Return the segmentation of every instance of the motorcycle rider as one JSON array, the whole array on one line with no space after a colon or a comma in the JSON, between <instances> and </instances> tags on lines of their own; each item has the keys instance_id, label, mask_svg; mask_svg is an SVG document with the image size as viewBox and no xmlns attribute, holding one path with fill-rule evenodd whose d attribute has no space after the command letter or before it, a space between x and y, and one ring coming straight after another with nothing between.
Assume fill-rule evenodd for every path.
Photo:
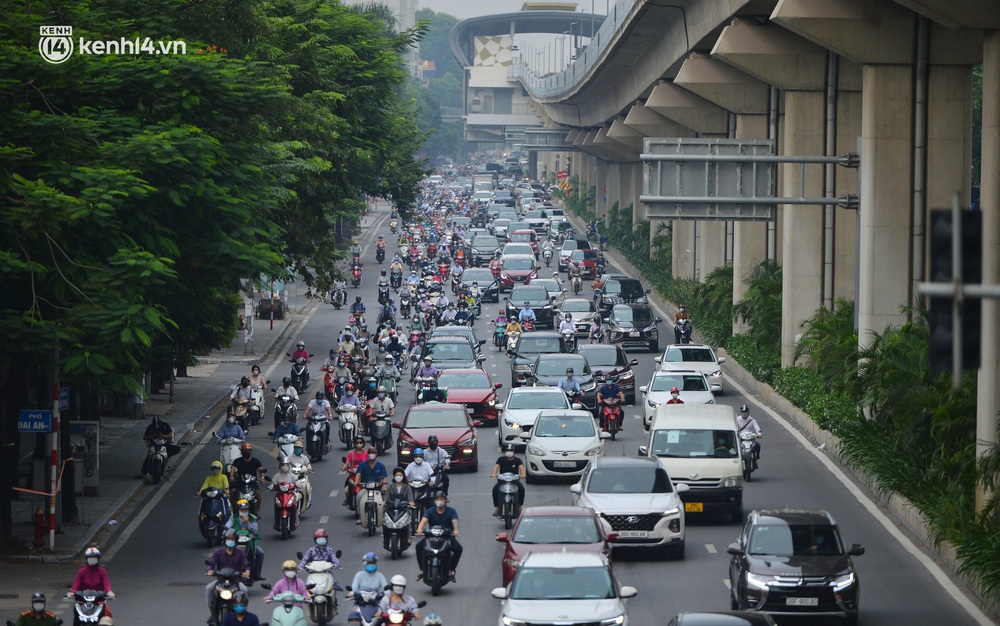
<instances>
[{"instance_id":1,"label":"motorcycle rider","mask_svg":"<svg viewBox=\"0 0 1000 626\"><path fill-rule=\"evenodd\" d=\"M387 277L387 273L385 269L382 269L377 284L380 290L383 287L389 288L389 281Z\"/></svg>"},{"instance_id":2,"label":"motorcycle rider","mask_svg":"<svg viewBox=\"0 0 1000 626\"><path fill-rule=\"evenodd\" d=\"M282 570L283 576L272 588L268 595L264 598L264 603L271 603L276 595L289 592L303 596L303 602L296 602L295 605L301 608L303 604L309 601L310 594L304 582L297 577L297 565L295 561L291 560L285 560L282 565Z\"/></svg>"},{"instance_id":3,"label":"motorcycle rider","mask_svg":"<svg viewBox=\"0 0 1000 626\"><path fill-rule=\"evenodd\" d=\"M428 447L424 450L424 454L426 462L441 469L441 477L440 490L447 494L450 482L447 472L450 468L450 458L448 453L445 449L440 447L437 435L430 435L428 438Z\"/></svg>"},{"instance_id":4,"label":"motorcycle rider","mask_svg":"<svg viewBox=\"0 0 1000 626\"><path fill-rule=\"evenodd\" d=\"M440 375L440 371L432 365L433 361L431 356L430 355L423 357L423 365L417 369L414 379L410 379L412 384L416 378L427 377L431 377L436 380Z\"/></svg>"},{"instance_id":5,"label":"motorcycle rider","mask_svg":"<svg viewBox=\"0 0 1000 626\"><path fill-rule=\"evenodd\" d=\"M229 479L230 484L235 483L237 478L246 475L258 476L258 485L263 484L267 480L266 475L266 471L261 461L253 456L253 448L252 444L248 442L244 442L241 446L241 456L233 460L230 468ZM256 497L256 501L259 507L260 499L259 488Z\"/></svg>"},{"instance_id":6,"label":"motorcycle rider","mask_svg":"<svg viewBox=\"0 0 1000 626\"><path fill-rule=\"evenodd\" d=\"M518 510L522 507L524 502L525 490L522 482L526 480L526 470L523 461L519 458L515 456L515 449L513 444L506 444L504 447L504 454L496 459L495 465L490 476L491 480L495 480L498 474L505 473L513 473L518 474L521 480L516 484L518 491ZM500 513L500 495L499 491L500 483L498 480L494 485L492 492L493 501L495 508L493 515L498 517ZM571 375L572 370L568 370L568 375Z\"/></svg>"},{"instance_id":7,"label":"motorcycle rider","mask_svg":"<svg viewBox=\"0 0 1000 626\"><path fill-rule=\"evenodd\" d=\"M459 308L454 317L454 322L458 324L467 324L470 317L470 314L466 302L463 301L459 303Z\"/></svg>"},{"instance_id":8,"label":"motorcycle rider","mask_svg":"<svg viewBox=\"0 0 1000 626\"><path fill-rule=\"evenodd\" d=\"M259 365L254 364L251 368L251 376L249 377L249 381L252 386L256 385L262 389L269 383L264 376L260 373L260 369Z\"/></svg>"},{"instance_id":9,"label":"motorcycle rider","mask_svg":"<svg viewBox=\"0 0 1000 626\"><path fill-rule=\"evenodd\" d=\"M551 239L546 238L542 245L542 252L544 257L545 252L553 252L554 248L554 245Z\"/></svg>"},{"instance_id":10,"label":"motorcycle rider","mask_svg":"<svg viewBox=\"0 0 1000 626\"><path fill-rule=\"evenodd\" d=\"M350 406L354 406L354 411L360 411L362 403L355 391L355 387L353 383L347 383L344 394L340 399L338 406L338 409Z\"/></svg>"},{"instance_id":11,"label":"motorcycle rider","mask_svg":"<svg viewBox=\"0 0 1000 626\"><path fill-rule=\"evenodd\" d=\"M394 355L387 353L384 359L384 363L380 364L376 369L375 376L380 379L387 377L391 378L397 381L401 379L402 375L399 369L395 364Z\"/></svg>"},{"instance_id":12,"label":"motorcycle rider","mask_svg":"<svg viewBox=\"0 0 1000 626\"><path fill-rule=\"evenodd\" d=\"M455 309L454 304L448 304L447 308L441 313L441 324L447 324L456 320L457 314Z\"/></svg>"},{"instance_id":13,"label":"motorcycle rider","mask_svg":"<svg viewBox=\"0 0 1000 626\"><path fill-rule=\"evenodd\" d=\"M352 316L357 317L363 316L366 311L366 307L362 302L361 296L356 296L355 301L350 307L349 310Z\"/></svg>"},{"instance_id":14,"label":"motorcycle rider","mask_svg":"<svg viewBox=\"0 0 1000 626\"><path fill-rule=\"evenodd\" d=\"M303 500L301 504L301 510L308 509L311 503L311 484L307 475L314 471L311 465L311 461L308 455L304 453L303 445L303 441L300 437L294 444L292 454L286 457L286 461L292 465L297 464L302 465L305 472L297 478L297 483L300 487L302 491Z\"/></svg>"},{"instance_id":15,"label":"motorcycle rider","mask_svg":"<svg viewBox=\"0 0 1000 626\"><path fill-rule=\"evenodd\" d=\"M325 413L328 420L332 422L334 418L331 404L326 398L326 394L322 391L317 391L315 395L315 399L310 401L303 416L305 420L312 414L320 415ZM322 443L324 447L328 444L328 429L323 434L324 439Z\"/></svg>"},{"instance_id":16,"label":"motorcycle rider","mask_svg":"<svg viewBox=\"0 0 1000 626\"><path fill-rule=\"evenodd\" d=\"M273 442L277 443L279 438L287 434L291 434L297 437L301 436L301 430L297 423L293 421L291 415L286 415L282 417L282 422L274 432L273 437Z\"/></svg>"},{"instance_id":17,"label":"motorcycle rider","mask_svg":"<svg viewBox=\"0 0 1000 626\"><path fill-rule=\"evenodd\" d=\"M357 478L357 483L362 485L368 482L377 482L379 491L384 493L388 476L384 463L379 462L377 452L373 447L369 447L367 454L367 461L359 465L356 472ZM362 498L366 495L363 490L357 494L356 503L356 524L361 525L360 512L363 508Z\"/></svg>"},{"instance_id":18,"label":"motorcycle rider","mask_svg":"<svg viewBox=\"0 0 1000 626\"><path fill-rule=\"evenodd\" d=\"M245 594L247 589L243 581L249 581L251 575L249 563L245 552L236 548L236 530L227 528L224 535L224 545L216 549L210 557L206 575L214 576L216 570L231 569L242 573L242 580L239 584L239 590ZM206 584L205 591L206 604L211 612L213 608L213 596L216 580ZM210 619L214 618L214 614Z\"/></svg>"},{"instance_id":19,"label":"motorcycle rider","mask_svg":"<svg viewBox=\"0 0 1000 626\"><path fill-rule=\"evenodd\" d=\"M379 385L376 391L376 397L369 401L369 405L374 409L375 413L381 412L385 412L387 416L392 417L395 415L395 404L392 399L388 397L386 387Z\"/></svg>"},{"instance_id":20,"label":"motorcycle rider","mask_svg":"<svg viewBox=\"0 0 1000 626\"><path fill-rule=\"evenodd\" d=\"M450 302L448 298L443 291L442 291L433 303L437 310L441 311L448 307Z\"/></svg>"},{"instance_id":21,"label":"motorcycle rider","mask_svg":"<svg viewBox=\"0 0 1000 626\"><path fill-rule=\"evenodd\" d=\"M352 256L357 258L361 256L362 250L360 245L357 241L352 241L351 250Z\"/></svg>"},{"instance_id":22,"label":"motorcycle rider","mask_svg":"<svg viewBox=\"0 0 1000 626\"><path fill-rule=\"evenodd\" d=\"M388 614L390 610L404 611L410 613L413 620L420 620L419 610L417 603L411 595L404 595L407 582L405 577L397 574L390 579L390 593L383 596L379 604L379 609L375 616L377 618L384 618L387 623L388 619Z\"/></svg>"},{"instance_id":23,"label":"motorcycle rider","mask_svg":"<svg viewBox=\"0 0 1000 626\"><path fill-rule=\"evenodd\" d=\"M623 430L623 425L624 409L622 408L626 401L624 393L620 386L612 380L607 379L603 385L599 388L597 395L597 403L598 407L616 397L619 402L617 406L618 414L617 413L618 426L618 430ZM595 372L595 376L599 378L604 374L601 372Z\"/></svg>"},{"instance_id":24,"label":"motorcycle rider","mask_svg":"<svg viewBox=\"0 0 1000 626\"><path fill-rule=\"evenodd\" d=\"M228 495L229 489L229 482L227 477L223 472L223 466L221 461L215 460L210 465L210 472L195 495L200 496L202 491L212 488L218 488ZM226 513L229 514L228 507Z\"/></svg>"},{"instance_id":25,"label":"motorcycle rider","mask_svg":"<svg viewBox=\"0 0 1000 626\"><path fill-rule=\"evenodd\" d=\"M36 592L32 596L31 602L32 608L21 613L14 626L55 626L62 623L53 613L45 610L46 606L46 598L44 594L40 592Z\"/></svg>"},{"instance_id":26,"label":"motorcycle rider","mask_svg":"<svg viewBox=\"0 0 1000 626\"><path fill-rule=\"evenodd\" d=\"M763 435L760 427L756 419L749 414L749 407L746 403L740 406L740 413L737 418L738 434L745 432L752 432L758 437L751 442L751 449L753 453L753 470L758 469L757 461L759 460L761 447L759 440Z\"/></svg>"},{"instance_id":27,"label":"motorcycle rider","mask_svg":"<svg viewBox=\"0 0 1000 626\"><path fill-rule=\"evenodd\" d=\"M229 397L230 401L240 398L244 398L249 401L251 397L252 392L250 388L250 378L244 375L241 379L239 384L234 388Z\"/></svg>"},{"instance_id":28,"label":"motorcycle rider","mask_svg":"<svg viewBox=\"0 0 1000 626\"><path fill-rule=\"evenodd\" d=\"M560 323L558 329L560 333L567 330L573 332L575 335L576 328L570 313L566 313L563 319Z\"/></svg>"},{"instance_id":29,"label":"motorcycle rider","mask_svg":"<svg viewBox=\"0 0 1000 626\"><path fill-rule=\"evenodd\" d=\"M415 480L424 482L430 487L434 486L431 484L433 472L429 464L425 463L424 453L423 449L418 447L414 449L412 454L413 462L406 467L404 474L408 483Z\"/></svg>"},{"instance_id":30,"label":"motorcycle rider","mask_svg":"<svg viewBox=\"0 0 1000 626\"><path fill-rule=\"evenodd\" d=\"M367 461L367 454L364 449L365 441L362 436L356 436L353 441L354 447L347 455L344 463L339 471L349 473L348 484L345 488L345 497L343 502L343 506L349 506L351 498L353 494L353 486L357 484L357 468L362 464Z\"/></svg>"},{"instance_id":31,"label":"motorcycle rider","mask_svg":"<svg viewBox=\"0 0 1000 626\"><path fill-rule=\"evenodd\" d=\"M590 328L588 336L592 344L596 341L603 342L606 333L606 329L600 316L595 316Z\"/></svg>"},{"instance_id":32,"label":"motorcycle rider","mask_svg":"<svg viewBox=\"0 0 1000 626\"><path fill-rule=\"evenodd\" d=\"M446 395L444 391L438 388L437 380L433 380L428 381L427 386L421 393L421 398L422 402L437 402L441 403L446 402Z\"/></svg>"},{"instance_id":33,"label":"motorcycle rider","mask_svg":"<svg viewBox=\"0 0 1000 626\"><path fill-rule=\"evenodd\" d=\"M292 412L296 410L295 404L299 398L297 389L292 384L291 378L287 376L282 378L282 386L277 389L274 396L276 399L283 395L287 395L291 397L293 403ZM276 404L274 418L274 428L278 429L281 423L281 417L277 410L277 402Z\"/></svg>"},{"instance_id":34,"label":"motorcycle rider","mask_svg":"<svg viewBox=\"0 0 1000 626\"><path fill-rule=\"evenodd\" d=\"M172 443L174 435L172 427L158 416L154 416L143 434L143 440L146 442L147 450L154 439L161 439L165 440L168 454L168 459L176 454L180 451L180 447ZM149 474L149 453L144 458L140 473L136 478L143 479ZM165 477L166 467L164 467L164 479Z\"/></svg>"},{"instance_id":35,"label":"motorcycle rider","mask_svg":"<svg viewBox=\"0 0 1000 626\"><path fill-rule=\"evenodd\" d=\"M368 592L375 593L380 599L388 584L383 574L378 571L378 556L373 552L367 552L363 558L363 569L358 571L354 576L351 587L352 590L347 597L354 598L354 594L360 592Z\"/></svg>"},{"instance_id":36,"label":"motorcycle rider","mask_svg":"<svg viewBox=\"0 0 1000 626\"><path fill-rule=\"evenodd\" d=\"M420 279L415 270L411 270L410 274L406 281L408 286L415 287L420 283Z\"/></svg>"},{"instance_id":37,"label":"motorcycle rider","mask_svg":"<svg viewBox=\"0 0 1000 626\"><path fill-rule=\"evenodd\" d=\"M309 358L309 354L306 350L304 341L300 340L297 343L297 349L292 354L292 359L303 358L308 362Z\"/></svg>"},{"instance_id":38,"label":"motorcycle rider","mask_svg":"<svg viewBox=\"0 0 1000 626\"><path fill-rule=\"evenodd\" d=\"M74 594L84 590L100 591L105 593L108 598L112 600L116 597L111 585L107 571L99 565L101 554L99 548L93 544L85 550L86 565L77 572L70 590ZM105 616L110 620L114 620L110 608L106 602L105 607Z\"/></svg>"},{"instance_id":39,"label":"motorcycle rider","mask_svg":"<svg viewBox=\"0 0 1000 626\"><path fill-rule=\"evenodd\" d=\"M533 325L536 320L536 315L531 307L529 302L525 300L523 307L520 311L518 315L518 320L523 323L526 321L530 320Z\"/></svg>"},{"instance_id":40,"label":"motorcycle rider","mask_svg":"<svg viewBox=\"0 0 1000 626\"><path fill-rule=\"evenodd\" d=\"M665 404L684 404L684 401L680 399L679 394L680 392L678 387L672 387L670 391L671 395L671 399L665 402Z\"/></svg>"},{"instance_id":41,"label":"motorcycle rider","mask_svg":"<svg viewBox=\"0 0 1000 626\"><path fill-rule=\"evenodd\" d=\"M254 537L258 539L255 543L255 550L253 562L251 569L251 577L253 581L265 580L261 575L264 559L264 552L260 546L259 537L259 518L251 513L249 502L244 499L239 499L236 504L236 513L227 520L226 527L228 529L247 531L253 534Z\"/></svg>"},{"instance_id":42,"label":"motorcycle rider","mask_svg":"<svg viewBox=\"0 0 1000 626\"><path fill-rule=\"evenodd\" d=\"M298 565L298 570L304 570L307 565L315 561L330 562L334 567L339 569L341 565L334 549L328 545L329 539L329 535L326 529L320 528L313 532L314 545L308 549L301 559ZM335 583L335 589L341 590L339 583Z\"/></svg>"},{"instance_id":43,"label":"motorcycle rider","mask_svg":"<svg viewBox=\"0 0 1000 626\"><path fill-rule=\"evenodd\" d=\"M570 261L567 274L569 276L571 288L578 279L582 286L582 267L580 261Z\"/></svg>"},{"instance_id":44,"label":"motorcycle rider","mask_svg":"<svg viewBox=\"0 0 1000 626\"><path fill-rule=\"evenodd\" d=\"M678 308L678 312L674 315L674 325L675 343L681 343L681 336L682 332L680 324L681 320L686 320L690 321L690 317L686 310L685 304L681 303Z\"/></svg>"},{"instance_id":45,"label":"motorcycle rider","mask_svg":"<svg viewBox=\"0 0 1000 626\"><path fill-rule=\"evenodd\" d=\"M456 572L463 550L457 539L460 533L459 524L459 518L457 512L454 508L447 506L448 499L445 491L439 491L434 494L434 508L427 509L419 523L416 531L416 535L423 535L425 527L441 526L446 529L451 529L451 553L449 577L452 582L456 582ZM416 580L423 580L424 553L426 546L427 538L423 537L416 545L417 564L421 569Z\"/></svg>"},{"instance_id":46,"label":"motorcycle rider","mask_svg":"<svg viewBox=\"0 0 1000 626\"><path fill-rule=\"evenodd\" d=\"M567 396L572 402L574 398L579 397L582 393L582 389L578 379L574 378L574 368L571 367L566 369L565 376L558 381L557 387L565 392Z\"/></svg>"},{"instance_id":47,"label":"motorcycle rider","mask_svg":"<svg viewBox=\"0 0 1000 626\"><path fill-rule=\"evenodd\" d=\"M397 498L406 502L409 507L414 508L415 504L413 491L406 480L405 471L402 467L395 467L392 473L392 479L389 483L386 495L386 501ZM388 536L384 534L384 546L386 550L390 549L388 542ZM412 537L407 536L408 545L412 541Z\"/></svg>"},{"instance_id":48,"label":"motorcycle rider","mask_svg":"<svg viewBox=\"0 0 1000 626\"><path fill-rule=\"evenodd\" d=\"M241 426L236 423L235 416L229 415L223 425L215 434L215 439L216 443L220 443L224 439L231 437L240 441L244 441L246 437L245 433Z\"/></svg>"}]
</instances>

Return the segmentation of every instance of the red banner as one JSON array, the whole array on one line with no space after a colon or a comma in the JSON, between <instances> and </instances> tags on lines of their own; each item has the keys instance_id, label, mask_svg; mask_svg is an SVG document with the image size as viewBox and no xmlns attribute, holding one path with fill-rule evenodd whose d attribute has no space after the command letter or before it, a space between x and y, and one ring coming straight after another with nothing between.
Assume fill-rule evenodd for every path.
<instances>
[{"instance_id":1,"label":"red banner","mask_svg":"<svg viewBox=\"0 0 1000 626\"><path fill-rule=\"evenodd\" d=\"M568 178L568 170L561 170L556 173L556 177L558 180L562 180Z\"/></svg>"}]
</instances>

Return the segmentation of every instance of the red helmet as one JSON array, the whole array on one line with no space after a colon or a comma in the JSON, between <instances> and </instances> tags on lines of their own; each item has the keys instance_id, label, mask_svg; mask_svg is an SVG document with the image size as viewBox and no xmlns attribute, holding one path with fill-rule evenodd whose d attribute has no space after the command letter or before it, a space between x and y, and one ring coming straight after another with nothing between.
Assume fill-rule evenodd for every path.
<instances>
[{"instance_id":1,"label":"red helmet","mask_svg":"<svg viewBox=\"0 0 1000 626\"><path fill-rule=\"evenodd\" d=\"M253 448L252 444L248 442L244 442L240 447L241 450L247 451L251 451L254 449Z\"/></svg>"},{"instance_id":2,"label":"red helmet","mask_svg":"<svg viewBox=\"0 0 1000 626\"><path fill-rule=\"evenodd\" d=\"M677 387L672 387L670 391L672 393L679 393L679 388Z\"/></svg>"},{"instance_id":3,"label":"red helmet","mask_svg":"<svg viewBox=\"0 0 1000 626\"><path fill-rule=\"evenodd\" d=\"M313 532L313 539L322 538L328 538L328 533L326 529L320 528Z\"/></svg>"},{"instance_id":4,"label":"red helmet","mask_svg":"<svg viewBox=\"0 0 1000 626\"><path fill-rule=\"evenodd\" d=\"M355 387L354 384L350 383L348 383L345 387L346 391L350 392L354 391Z\"/></svg>"}]
</instances>

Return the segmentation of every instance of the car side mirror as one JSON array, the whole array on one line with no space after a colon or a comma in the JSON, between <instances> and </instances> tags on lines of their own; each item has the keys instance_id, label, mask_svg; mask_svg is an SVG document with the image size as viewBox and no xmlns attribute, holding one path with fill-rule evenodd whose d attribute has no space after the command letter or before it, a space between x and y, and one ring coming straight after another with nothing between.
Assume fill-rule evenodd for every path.
<instances>
[{"instance_id":1,"label":"car side mirror","mask_svg":"<svg viewBox=\"0 0 1000 626\"><path fill-rule=\"evenodd\" d=\"M638 366L639 363L637 359L633 359L630 361L630 365L634 367L634 366Z\"/></svg>"},{"instance_id":2,"label":"car side mirror","mask_svg":"<svg viewBox=\"0 0 1000 626\"><path fill-rule=\"evenodd\" d=\"M686 492L690 490L690 486L686 483L679 483L674 486L676 493L680 494Z\"/></svg>"},{"instance_id":3,"label":"car side mirror","mask_svg":"<svg viewBox=\"0 0 1000 626\"><path fill-rule=\"evenodd\" d=\"M347 461L346 457L347 456L343 457L342 456L341 461L344 463L348 462Z\"/></svg>"},{"instance_id":4,"label":"car side mirror","mask_svg":"<svg viewBox=\"0 0 1000 626\"><path fill-rule=\"evenodd\" d=\"M640 386L638 390L642 393L647 393L648 387L649 386Z\"/></svg>"},{"instance_id":5,"label":"car side mirror","mask_svg":"<svg viewBox=\"0 0 1000 626\"><path fill-rule=\"evenodd\" d=\"M656 317L655 319L655 323L662 323L663 321L664 320L660 317Z\"/></svg>"},{"instance_id":6,"label":"car side mirror","mask_svg":"<svg viewBox=\"0 0 1000 626\"><path fill-rule=\"evenodd\" d=\"M503 383L498 382L493 385L493 386L495 389L499 389L503 387Z\"/></svg>"},{"instance_id":7,"label":"car side mirror","mask_svg":"<svg viewBox=\"0 0 1000 626\"><path fill-rule=\"evenodd\" d=\"M715 394L723 392L722 391L722 386L718 384L711 384L710 387L711 392Z\"/></svg>"},{"instance_id":8,"label":"car side mirror","mask_svg":"<svg viewBox=\"0 0 1000 626\"><path fill-rule=\"evenodd\" d=\"M569 487L570 492L578 495L582 492L582 488L580 484L579 483L575 483Z\"/></svg>"},{"instance_id":9,"label":"car side mirror","mask_svg":"<svg viewBox=\"0 0 1000 626\"><path fill-rule=\"evenodd\" d=\"M308 357L309 356L311 359L314 355L313 353L309 353Z\"/></svg>"},{"instance_id":10,"label":"car side mirror","mask_svg":"<svg viewBox=\"0 0 1000 626\"><path fill-rule=\"evenodd\" d=\"M662 360L662 357L655 357L654 359L654 363L659 364L661 364Z\"/></svg>"},{"instance_id":11,"label":"car side mirror","mask_svg":"<svg viewBox=\"0 0 1000 626\"><path fill-rule=\"evenodd\" d=\"M417 603L417 607L420 608L422 608L426 606L427 605L427 601L422 600Z\"/></svg>"},{"instance_id":12,"label":"car side mirror","mask_svg":"<svg viewBox=\"0 0 1000 626\"><path fill-rule=\"evenodd\" d=\"M270 437L274 437L274 433L273 432L269 432L266 434Z\"/></svg>"},{"instance_id":13,"label":"car side mirror","mask_svg":"<svg viewBox=\"0 0 1000 626\"><path fill-rule=\"evenodd\" d=\"M500 599L505 599L507 596L507 592L506 588L502 587L497 587L499 588L495 588L491 591L491 595L495 598Z\"/></svg>"},{"instance_id":14,"label":"car side mirror","mask_svg":"<svg viewBox=\"0 0 1000 626\"><path fill-rule=\"evenodd\" d=\"M496 540L497 542L506 543L508 540L508 534L506 533L498 533L496 536Z\"/></svg>"},{"instance_id":15,"label":"car side mirror","mask_svg":"<svg viewBox=\"0 0 1000 626\"><path fill-rule=\"evenodd\" d=\"M526 441L530 439L531 434L529 433L521 432L520 431L519 436L521 439Z\"/></svg>"},{"instance_id":16,"label":"car side mirror","mask_svg":"<svg viewBox=\"0 0 1000 626\"><path fill-rule=\"evenodd\" d=\"M286 356L292 357L291 356L291 354L287 352L286 351Z\"/></svg>"},{"instance_id":17,"label":"car side mirror","mask_svg":"<svg viewBox=\"0 0 1000 626\"><path fill-rule=\"evenodd\" d=\"M574 410L583 410L584 406L580 403L572 403L570 407Z\"/></svg>"},{"instance_id":18,"label":"car side mirror","mask_svg":"<svg viewBox=\"0 0 1000 626\"><path fill-rule=\"evenodd\" d=\"M638 591L635 587L631 586L623 586L620 590L619 594L621 598L629 598L633 597L637 595Z\"/></svg>"},{"instance_id":19,"label":"car side mirror","mask_svg":"<svg viewBox=\"0 0 1000 626\"><path fill-rule=\"evenodd\" d=\"M496 406L496 410L499 412L503 411L504 405L503 403L498 403Z\"/></svg>"},{"instance_id":20,"label":"car side mirror","mask_svg":"<svg viewBox=\"0 0 1000 626\"><path fill-rule=\"evenodd\" d=\"M651 289L647 289L649 288L645 289L645 293L647 294L651 294L652 293Z\"/></svg>"},{"instance_id":21,"label":"car side mirror","mask_svg":"<svg viewBox=\"0 0 1000 626\"><path fill-rule=\"evenodd\" d=\"M641 446L638 446L638 453L642 456L648 456L648 447L643 445L639 445Z\"/></svg>"},{"instance_id":22,"label":"car side mirror","mask_svg":"<svg viewBox=\"0 0 1000 626\"><path fill-rule=\"evenodd\" d=\"M485 345L486 341L486 339L483 339L479 340L479 345Z\"/></svg>"},{"instance_id":23,"label":"car side mirror","mask_svg":"<svg viewBox=\"0 0 1000 626\"><path fill-rule=\"evenodd\" d=\"M720 364L722 364L726 362L726 358L724 357L720 357L722 358L718 358L717 361Z\"/></svg>"},{"instance_id":24,"label":"car side mirror","mask_svg":"<svg viewBox=\"0 0 1000 626\"><path fill-rule=\"evenodd\" d=\"M847 553L852 556L859 556L865 554L865 547L860 544L852 544Z\"/></svg>"},{"instance_id":25,"label":"car side mirror","mask_svg":"<svg viewBox=\"0 0 1000 626\"><path fill-rule=\"evenodd\" d=\"M401 429L401 427L402 427L400 422L392 422L391 424L392 428Z\"/></svg>"},{"instance_id":26,"label":"car side mirror","mask_svg":"<svg viewBox=\"0 0 1000 626\"><path fill-rule=\"evenodd\" d=\"M601 431L599 434L599 438L602 440L608 439L612 438L610 433L605 431Z\"/></svg>"},{"instance_id":27,"label":"car side mirror","mask_svg":"<svg viewBox=\"0 0 1000 626\"><path fill-rule=\"evenodd\" d=\"M484 361L488 358L484 355L479 355L476 360L480 362Z\"/></svg>"},{"instance_id":28,"label":"car side mirror","mask_svg":"<svg viewBox=\"0 0 1000 626\"><path fill-rule=\"evenodd\" d=\"M727 546L727 553L734 556L739 556L745 554L739 543L732 543Z\"/></svg>"}]
</instances>

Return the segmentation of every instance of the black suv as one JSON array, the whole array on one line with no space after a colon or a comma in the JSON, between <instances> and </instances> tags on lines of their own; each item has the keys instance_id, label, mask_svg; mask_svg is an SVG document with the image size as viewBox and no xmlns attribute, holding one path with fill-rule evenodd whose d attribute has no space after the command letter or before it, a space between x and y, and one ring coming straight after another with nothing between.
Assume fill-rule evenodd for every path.
<instances>
[{"instance_id":1,"label":"black suv","mask_svg":"<svg viewBox=\"0 0 1000 626\"><path fill-rule=\"evenodd\" d=\"M647 296L652 291L645 288L639 280L622 275L610 275L605 278L600 302L598 306L599 311L603 317L607 317L616 304L648 303Z\"/></svg>"},{"instance_id":2,"label":"black suv","mask_svg":"<svg viewBox=\"0 0 1000 626\"><path fill-rule=\"evenodd\" d=\"M776 510L754 510L748 517L737 542L729 545L726 551L731 555L730 570L731 605L734 610L762 611L772 615L795 616L822 616L839 618L847 625L856 625L858 621L859 582L851 557L864 554L864 547L856 543L845 549L835 519L826 511Z\"/></svg>"},{"instance_id":3,"label":"black suv","mask_svg":"<svg viewBox=\"0 0 1000 626\"><path fill-rule=\"evenodd\" d=\"M538 329L545 327L555 329L554 315L555 305L555 297L550 297L548 292L544 287L527 285L514 285L511 294L507 299L506 312L508 318L518 318L520 312L524 307L526 301L535 314L534 328Z\"/></svg>"},{"instance_id":4,"label":"black suv","mask_svg":"<svg viewBox=\"0 0 1000 626\"><path fill-rule=\"evenodd\" d=\"M634 405L636 401L636 392L635 375L631 367L638 366L638 359L629 359L627 354L621 346L602 344L582 344L578 347L577 354L585 357L592 371L600 371L606 377L614 379L621 388L625 395L627 404Z\"/></svg>"},{"instance_id":5,"label":"black suv","mask_svg":"<svg viewBox=\"0 0 1000 626\"><path fill-rule=\"evenodd\" d=\"M542 354L564 353L568 352L565 340L560 333L553 331L534 331L536 332L525 333L521 336L511 357L511 370L512 388L516 388L522 385L530 384L529 376L532 372L532 368L538 356Z\"/></svg>"},{"instance_id":6,"label":"black suv","mask_svg":"<svg viewBox=\"0 0 1000 626\"><path fill-rule=\"evenodd\" d=\"M655 316L650 305L646 304L615 304L611 310L608 320L608 332L609 342L613 344L619 344L625 347L643 347L652 352L659 352L658 333L657 324L662 323L662 318Z\"/></svg>"}]
</instances>

